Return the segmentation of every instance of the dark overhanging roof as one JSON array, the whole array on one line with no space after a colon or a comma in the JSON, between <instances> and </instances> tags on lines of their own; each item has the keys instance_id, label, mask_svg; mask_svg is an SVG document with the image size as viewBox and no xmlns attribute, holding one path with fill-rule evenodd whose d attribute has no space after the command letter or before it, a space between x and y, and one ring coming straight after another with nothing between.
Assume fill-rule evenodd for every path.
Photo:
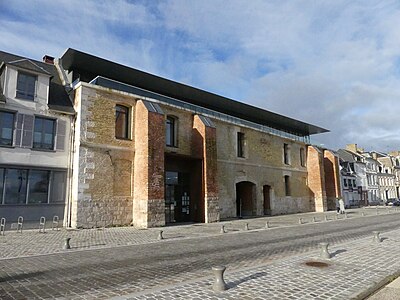
<instances>
[{"instance_id":1,"label":"dark overhanging roof","mask_svg":"<svg viewBox=\"0 0 400 300\"><path fill-rule=\"evenodd\" d=\"M253 106L246 104L196 88L157 76L104 59L76 50L69 48L64 54L61 59L63 68L74 72L74 77L79 76L80 81L89 82L99 75L111 79L183 101L246 120L301 136L307 136L313 134L328 132L328 130L314 125L297 120Z\"/></svg>"}]
</instances>

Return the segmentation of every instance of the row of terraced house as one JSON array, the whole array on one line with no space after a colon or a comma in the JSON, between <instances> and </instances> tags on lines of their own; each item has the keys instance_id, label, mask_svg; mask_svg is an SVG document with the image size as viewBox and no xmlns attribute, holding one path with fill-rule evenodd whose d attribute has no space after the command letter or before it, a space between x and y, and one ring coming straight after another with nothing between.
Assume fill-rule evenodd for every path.
<instances>
[{"instance_id":1,"label":"row of terraced house","mask_svg":"<svg viewBox=\"0 0 400 300\"><path fill-rule=\"evenodd\" d=\"M57 214L65 226L76 228L129 225L143 228L161 226L181 222L213 222L231 218L333 210L342 192L340 154L310 144L310 135L324 133L326 129L147 73L69 48L60 59L46 56L40 61L0 51L0 217L6 218L8 223L16 222L19 215L27 221L37 222L41 216L50 219Z\"/></svg>"}]
</instances>

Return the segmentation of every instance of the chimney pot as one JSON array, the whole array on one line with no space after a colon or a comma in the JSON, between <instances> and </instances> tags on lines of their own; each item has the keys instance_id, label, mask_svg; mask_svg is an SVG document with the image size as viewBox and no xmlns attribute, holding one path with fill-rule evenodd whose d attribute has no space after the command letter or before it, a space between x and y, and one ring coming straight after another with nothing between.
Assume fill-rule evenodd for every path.
<instances>
[{"instance_id":1,"label":"chimney pot","mask_svg":"<svg viewBox=\"0 0 400 300\"><path fill-rule=\"evenodd\" d=\"M51 56L47 55L44 55L43 58L43 62L51 64L54 64L54 60L55 58Z\"/></svg>"}]
</instances>

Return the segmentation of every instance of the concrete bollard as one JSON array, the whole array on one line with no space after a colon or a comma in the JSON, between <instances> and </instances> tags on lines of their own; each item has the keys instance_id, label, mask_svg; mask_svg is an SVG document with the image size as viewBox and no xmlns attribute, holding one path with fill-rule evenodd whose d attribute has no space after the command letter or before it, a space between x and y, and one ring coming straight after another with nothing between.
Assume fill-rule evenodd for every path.
<instances>
[{"instance_id":1,"label":"concrete bollard","mask_svg":"<svg viewBox=\"0 0 400 300\"><path fill-rule=\"evenodd\" d=\"M164 239L163 235L163 231L161 230L160 229L158 236L158 240L163 240Z\"/></svg>"},{"instance_id":2,"label":"concrete bollard","mask_svg":"<svg viewBox=\"0 0 400 300\"><path fill-rule=\"evenodd\" d=\"M17 220L17 232L22 233L23 227L23 217L21 216L19 216Z\"/></svg>"},{"instance_id":3,"label":"concrete bollard","mask_svg":"<svg viewBox=\"0 0 400 300\"><path fill-rule=\"evenodd\" d=\"M63 248L66 250L71 249L70 242L71 238L69 237L67 237L66 239L65 237L64 246Z\"/></svg>"},{"instance_id":4,"label":"concrete bollard","mask_svg":"<svg viewBox=\"0 0 400 300\"><path fill-rule=\"evenodd\" d=\"M380 237L380 232L378 231L373 231L373 236L374 234L373 238L373 242L378 243L380 243L382 241Z\"/></svg>"},{"instance_id":5,"label":"concrete bollard","mask_svg":"<svg viewBox=\"0 0 400 300\"><path fill-rule=\"evenodd\" d=\"M219 292L227 290L228 288L224 280L223 275L226 269L226 267L222 266L215 266L211 268L213 272L215 277L215 280L213 284L213 290L217 292Z\"/></svg>"},{"instance_id":6,"label":"concrete bollard","mask_svg":"<svg viewBox=\"0 0 400 300\"><path fill-rule=\"evenodd\" d=\"M225 228L224 224L223 226L222 224L221 227L220 233L222 234L226 233Z\"/></svg>"},{"instance_id":7,"label":"concrete bollard","mask_svg":"<svg viewBox=\"0 0 400 300\"><path fill-rule=\"evenodd\" d=\"M388 207L387 211L387 214L390 214L390 209Z\"/></svg>"},{"instance_id":8,"label":"concrete bollard","mask_svg":"<svg viewBox=\"0 0 400 300\"><path fill-rule=\"evenodd\" d=\"M244 228L245 231L249 230L249 228L248 223L245 223Z\"/></svg>"},{"instance_id":9,"label":"concrete bollard","mask_svg":"<svg viewBox=\"0 0 400 300\"><path fill-rule=\"evenodd\" d=\"M300 225L304 223L303 222L302 218L299 218L299 223Z\"/></svg>"},{"instance_id":10,"label":"concrete bollard","mask_svg":"<svg viewBox=\"0 0 400 300\"><path fill-rule=\"evenodd\" d=\"M45 230L46 218L42 216L41 218L40 216L39 229L39 233L45 233Z\"/></svg>"},{"instance_id":11,"label":"concrete bollard","mask_svg":"<svg viewBox=\"0 0 400 300\"><path fill-rule=\"evenodd\" d=\"M267 229L271 228L270 227L269 221L266 221L266 223L265 228Z\"/></svg>"},{"instance_id":12,"label":"concrete bollard","mask_svg":"<svg viewBox=\"0 0 400 300\"><path fill-rule=\"evenodd\" d=\"M361 215L362 215L363 218L365 215L365 213L363 211Z\"/></svg>"},{"instance_id":13,"label":"concrete bollard","mask_svg":"<svg viewBox=\"0 0 400 300\"><path fill-rule=\"evenodd\" d=\"M6 220L4 217L0 219L0 235L4 235L3 236L5 235L5 230Z\"/></svg>"},{"instance_id":14,"label":"concrete bollard","mask_svg":"<svg viewBox=\"0 0 400 300\"><path fill-rule=\"evenodd\" d=\"M313 220L314 224L316 221L316 217L314 215Z\"/></svg>"},{"instance_id":15,"label":"concrete bollard","mask_svg":"<svg viewBox=\"0 0 400 300\"><path fill-rule=\"evenodd\" d=\"M325 242L320 242L322 243L319 243L321 249L320 256L323 259L330 259L331 257L331 256L328 250L329 243Z\"/></svg>"},{"instance_id":16,"label":"concrete bollard","mask_svg":"<svg viewBox=\"0 0 400 300\"><path fill-rule=\"evenodd\" d=\"M348 219L348 215L346 211L345 214L345 219Z\"/></svg>"},{"instance_id":17,"label":"concrete bollard","mask_svg":"<svg viewBox=\"0 0 400 300\"><path fill-rule=\"evenodd\" d=\"M328 217L325 213L324 217L324 221L327 222L328 221Z\"/></svg>"},{"instance_id":18,"label":"concrete bollard","mask_svg":"<svg viewBox=\"0 0 400 300\"><path fill-rule=\"evenodd\" d=\"M378 207L376 207L376 215L379 215Z\"/></svg>"}]
</instances>

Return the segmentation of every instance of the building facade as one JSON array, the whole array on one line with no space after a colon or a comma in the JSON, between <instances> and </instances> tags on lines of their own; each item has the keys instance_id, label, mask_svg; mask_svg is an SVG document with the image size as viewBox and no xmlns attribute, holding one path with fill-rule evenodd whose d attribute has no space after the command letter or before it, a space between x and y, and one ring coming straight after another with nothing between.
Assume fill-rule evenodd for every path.
<instances>
[{"instance_id":1,"label":"building facade","mask_svg":"<svg viewBox=\"0 0 400 300\"><path fill-rule=\"evenodd\" d=\"M60 70L74 88L74 107L77 114L74 135L74 157L68 226L81 227L111 226L132 224L138 227L152 227L181 222L213 222L228 218L282 214L310 211L326 211L330 206L333 210L335 200L340 194L338 158L333 152L308 145L308 135L327 131L316 126L295 120L127 67L74 50L70 49L61 57Z\"/></svg>"},{"instance_id":2,"label":"building facade","mask_svg":"<svg viewBox=\"0 0 400 300\"><path fill-rule=\"evenodd\" d=\"M24 223L34 222L37 226L42 215L50 221L56 214L62 222L64 218L66 203L70 153L69 149L70 143L69 135L74 113L71 102L59 78L57 70L53 63L52 58L46 57L47 62L36 61L0 51L0 217L5 218L8 226L12 223L16 223L19 216L24 217Z\"/></svg>"}]
</instances>

